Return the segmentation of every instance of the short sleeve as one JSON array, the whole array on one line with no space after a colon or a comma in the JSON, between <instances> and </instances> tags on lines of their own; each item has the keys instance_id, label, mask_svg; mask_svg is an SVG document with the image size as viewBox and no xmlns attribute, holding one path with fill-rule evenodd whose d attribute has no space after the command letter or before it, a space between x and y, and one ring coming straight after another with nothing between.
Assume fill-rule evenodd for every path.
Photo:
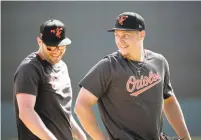
<instances>
[{"instance_id":1,"label":"short sleeve","mask_svg":"<svg viewBox=\"0 0 201 140\"><path fill-rule=\"evenodd\" d=\"M14 76L14 90L15 94L20 93L25 93L35 95L37 96L38 91L38 87L40 79L39 73L36 68L36 67L30 64L23 64L25 65L21 65L18 69Z\"/></svg>"},{"instance_id":2,"label":"short sleeve","mask_svg":"<svg viewBox=\"0 0 201 140\"><path fill-rule=\"evenodd\" d=\"M164 59L163 58L164 62L163 60L164 64L164 69L165 71L164 80L163 95L164 99L166 99L170 97L172 95L174 95L173 89L170 81L170 76L169 65L166 59L163 57Z\"/></svg>"},{"instance_id":3,"label":"short sleeve","mask_svg":"<svg viewBox=\"0 0 201 140\"><path fill-rule=\"evenodd\" d=\"M96 65L92 67L83 79L79 82L79 86L82 87L83 87L89 91L93 94L98 98L102 97L107 91L108 88L111 80L112 75L111 74L111 64L108 58L103 58L103 59L99 61Z\"/></svg>"}]
</instances>

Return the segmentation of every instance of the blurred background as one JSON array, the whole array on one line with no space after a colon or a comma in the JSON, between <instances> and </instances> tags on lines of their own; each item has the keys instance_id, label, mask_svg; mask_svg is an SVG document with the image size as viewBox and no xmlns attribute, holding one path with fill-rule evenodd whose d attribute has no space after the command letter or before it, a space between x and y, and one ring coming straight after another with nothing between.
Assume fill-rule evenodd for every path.
<instances>
[{"instance_id":1,"label":"blurred background","mask_svg":"<svg viewBox=\"0 0 201 140\"><path fill-rule=\"evenodd\" d=\"M145 19L146 31L146 36L144 44L144 48L163 54L167 59L170 65L171 81L176 95L181 105L188 128L194 140L201 139L201 109L201 87L199 84L201 77L200 73L201 67L200 59L201 43L201 2L175 2L171 1L167 2L157 2L146 1L138 2L134 1L120 2L107 1L96 2L90 1L86 2L80 1L46 2L15 2L3 1L1 4L1 81L1 134L2 140L14 140L17 136L12 99L12 79L16 69L20 62L30 53L38 50L36 38L39 34L39 28L42 23L49 19L57 19L63 21L67 26L67 36L72 40L72 44L68 47L64 59L68 66L73 88L73 107L78 93L79 89L77 84L94 64L98 62L103 56L113 52L117 49L115 45L113 33L107 33L107 29L114 26L116 18L120 13L129 11L138 13ZM164 119L164 130L168 135L172 136L176 135L166 119ZM98 118L99 123L103 131L105 131L98 114L97 105L94 109Z\"/></svg>"}]
</instances>

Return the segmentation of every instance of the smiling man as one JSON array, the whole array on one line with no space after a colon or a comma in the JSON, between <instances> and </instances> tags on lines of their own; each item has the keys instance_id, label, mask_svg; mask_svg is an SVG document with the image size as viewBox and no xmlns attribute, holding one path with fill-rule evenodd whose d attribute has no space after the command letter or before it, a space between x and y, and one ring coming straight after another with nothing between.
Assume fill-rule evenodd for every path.
<instances>
[{"instance_id":1,"label":"smiling man","mask_svg":"<svg viewBox=\"0 0 201 140\"><path fill-rule=\"evenodd\" d=\"M37 40L39 46L39 50L30 54L22 61L17 70L14 76L14 100L16 116L16 120L19 140L40 140L38 139L47 140L73 140L73 136L74 137L80 140L86 140L85 134L77 124L72 116L71 108L72 98L72 90L70 77L69 77L67 65L61 60L66 50L67 45L71 44L71 40L65 36L65 26L62 22L58 20L53 19L45 22L41 25L40 30L40 34Z\"/></svg>"},{"instance_id":2,"label":"smiling man","mask_svg":"<svg viewBox=\"0 0 201 140\"><path fill-rule=\"evenodd\" d=\"M168 63L164 56L149 50L144 49L143 43L145 36L145 26L144 19L139 14L131 12L124 12L117 17L115 26L116 27L108 31L114 32L115 39L118 50L115 52L106 56L96 64L80 82L79 84L81 88L76 101L75 111L81 123L90 136L95 140L106 140L97 123L92 108L97 102L98 104L99 110L110 140L148 140L171 139L162 133L163 112L164 112L168 120L180 138L184 138L190 140L190 136L188 132L180 106L173 91L170 80L170 76Z\"/></svg>"}]
</instances>

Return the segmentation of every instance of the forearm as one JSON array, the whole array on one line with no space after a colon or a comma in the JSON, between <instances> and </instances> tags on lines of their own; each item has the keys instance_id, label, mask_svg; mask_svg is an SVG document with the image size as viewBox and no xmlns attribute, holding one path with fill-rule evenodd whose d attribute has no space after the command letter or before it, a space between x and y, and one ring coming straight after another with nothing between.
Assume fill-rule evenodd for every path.
<instances>
[{"instance_id":1,"label":"forearm","mask_svg":"<svg viewBox=\"0 0 201 140\"><path fill-rule=\"evenodd\" d=\"M32 109L23 109L23 111L19 113L19 116L22 121L31 132L39 138L43 140L57 140L55 136L50 132L42 121L38 114Z\"/></svg>"},{"instance_id":2,"label":"forearm","mask_svg":"<svg viewBox=\"0 0 201 140\"><path fill-rule=\"evenodd\" d=\"M86 140L87 139L85 133L83 131L78 125L74 119L72 115L71 114L71 118L70 118L72 130L73 137L79 140Z\"/></svg>"},{"instance_id":3,"label":"forearm","mask_svg":"<svg viewBox=\"0 0 201 140\"><path fill-rule=\"evenodd\" d=\"M190 135L187 128L184 118L181 108L175 96L171 96L171 97L165 100L164 107L164 112L166 116L167 119L177 134L180 138L184 138L190 140Z\"/></svg>"},{"instance_id":4,"label":"forearm","mask_svg":"<svg viewBox=\"0 0 201 140\"><path fill-rule=\"evenodd\" d=\"M105 140L105 137L101 131L95 118L94 111L93 113L92 107L81 105L77 105L77 108L75 108L75 112L81 123L83 127L90 136L95 140Z\"/></svg>"}]
</instances>

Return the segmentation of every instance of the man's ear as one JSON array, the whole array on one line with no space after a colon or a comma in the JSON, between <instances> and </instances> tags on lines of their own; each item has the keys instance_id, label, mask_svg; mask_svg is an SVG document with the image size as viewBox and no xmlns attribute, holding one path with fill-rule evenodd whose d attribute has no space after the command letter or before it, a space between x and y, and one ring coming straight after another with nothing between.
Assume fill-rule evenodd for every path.
<instances>
[{"instance_id":1,"label":"man's ear","mask_svg":"<svg viewBox=\"0 0 201 140\"><path fill-rule=\"evenodd\" d=\"M143 29L140 33L140 40L144 39L145 38L145 34L146 34L144 30Z\"/></svg>"},{"instance_id":2,"label":"man's ear","mask_svg":"<svg viewBox=\"0 0 201 140\"><path fill-rule=\"evenodd\" d=\"M41 39L39 38L41 37L37 37L37 42L40 48L41 45L42 47L42 43L43 43Z\"/></svg>"}]
</instances>

